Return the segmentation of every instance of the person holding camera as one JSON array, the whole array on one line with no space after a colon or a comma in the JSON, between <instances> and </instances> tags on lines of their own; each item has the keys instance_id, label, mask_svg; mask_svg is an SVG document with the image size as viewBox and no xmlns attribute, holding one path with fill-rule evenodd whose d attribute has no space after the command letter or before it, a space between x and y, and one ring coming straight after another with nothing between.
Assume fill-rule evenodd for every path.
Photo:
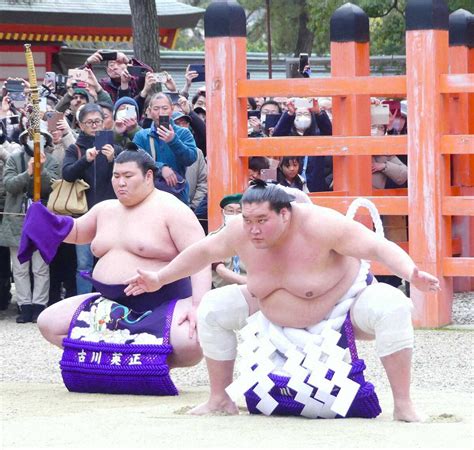
<instances>
[{"instance_id":1,"label":"person holding camera","mask_svg":"<svg viewBox=\"0 0 474 450\"><path fill-rule=\"evenodd\" d=\"M3 181L6 193L4 212L8 214L3 217L0 232L0 246L6 246L10 248L11 259L16 292L16 298L20 313L16 320L17 323L36 322L39 315L48 303L50 282L48 266L38 252L33 253L31 262L20 264L17 257L25 213L33 197L33 172L34 160L33 155L34 147L33 142L26 129L19 137L21 149L13 151L6 161L3 173ZM52 139L50 134L43 131L41 135L41 203L46 203L50 193L52 181L60 177L60 170L58 162L51 154ZM33 276L33 288L30 276L30 265Z\"/></svg>"},{"instance_id":2,"label":"person holding camera","mask_svg":"<svg viewBox=\"0 0 474 450\"><path fill-rule=\"evenodd\" d=\"M87 74L87 82L80 82L73 78L68 78L66 83L67 91L63 98L58 103L55 108L57 112L64 112L70 124L73 129L80 129L76 115L79 108L86 103L103 102L112 104L112 100L110 96L102 87L99 83L92 70L86 67L84 70Z\"/></svg>"},{"instance_id":3,"label":"person holding camera","mask_svg":"<svg viewBox=\"0 0 474 450\"><path fill-rule=\"evenodd\" d=\"M138 124L139 110L137 102L133 99L129 97L120 97L115 104L113 109L114 131L114 141L122 147L124 147L132 141L136 133L142 129Z\"/></svg>"},{"instance_id":4,"label":"person holding camera","mask_svg":"<svg viewBox=\"0 0 474 450\"><path fill-rule=\"evenodd\" d=\"M136 145L145 150L155 159L160 175L173 193L185 203L189 204L189 186L185 178L186 168L194 163L197 158L196 144L191 132L187 129L176 125L171 117L173 113L173 107L170 97L163 93L157 93L151 97L148 108L149 115L153 122L151 128L142 130L135 134L133 141Z\"/></svg>"},{"instance_id":5,"label":"person holding camera","mask_svg":"<svg viewBox=\"0 0 474 450\"><path fill-rule=\"evenodd\" d=\"M303 136L332 135L332 124L325 111L321 110L316 99L311 100L305 99L290 99L287 104L288 110L283 113L273 132L273 137L282 136ZM330 176L332 171L332 157L327 158L322 156L311 156L302 158L301 169L301 175L306 181L309 192L314 192L329 191L329 185L326 181L326 177Z\"/></svg>"},{"instance_id":6,"label":"person holding camera","mask_svg":"<svg viewBox=\"0 0 474 450\"><path fill-rule=\"evenodd\" d=\"M101 86L110 96L114 103L120 98L125 96L132 97L138 96L143 87L145 76L147 72L153 72L153 70L147 65L134 58L129 58L122 52L118 51L116 52L99 50L87 58L86 62L84 67L91 69L94 64L105 62L107 77L102 78L99 82ZM139 69L130 70L130 67L136 67Z\"/></svg>"},{"instance_id":7,"label":"person holding camera","mask_svg":"<svg viewBox=\"0 0 474 450\"><path fill-rule=\"evenodd\" d=\"M86 192L87 203L89 210L96 204L106 200L116 198L111 182L114 158L121 152L121 147L109 143L100 148L96 148L96 134L103 129L104 117L101 106L92 103L83 106L78 113L79 126L81 131L75 143L67 148L63 163L62 171L63 179L69 182L73 182L80 179L84 180L90 187ZM91 292L92 284L80 276L81 271L92 271L94 260L89 244L76 245L77 264L76 281L78 294Z\"/></svg>"}]
</instances>

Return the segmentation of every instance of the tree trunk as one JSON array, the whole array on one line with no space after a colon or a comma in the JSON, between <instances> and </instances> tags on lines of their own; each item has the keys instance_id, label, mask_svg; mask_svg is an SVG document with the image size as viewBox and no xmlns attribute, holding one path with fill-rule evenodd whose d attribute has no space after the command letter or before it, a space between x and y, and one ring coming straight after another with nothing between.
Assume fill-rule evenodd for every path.
<instances>
[{"instance_id":1,"label":"tree trunk","mask_svg":"<svg viewBox=\"0 0 474 450\"><path fill-rule=\"evenodd\" d=\"M298 3L300 8L300 12L298 22L298 34L294 57L298 57L300 53L306 53L311 54L313 45L314 35L307 27L308 23L308 15L306 9L305 0L299 0Z\"/></svg>"},{"instance_id":2,"label":"tree trunk","mask_svg":"<svg viewBox=\"0 0 474 450\"><path fill-rule=\"evenodd\" d=\"M131 12L133 35L134 56L141 61L151 66L157 73L160 69L159 29L158 17L157 13L155 0L129 0Z\"/></svg>"}]
</instances>

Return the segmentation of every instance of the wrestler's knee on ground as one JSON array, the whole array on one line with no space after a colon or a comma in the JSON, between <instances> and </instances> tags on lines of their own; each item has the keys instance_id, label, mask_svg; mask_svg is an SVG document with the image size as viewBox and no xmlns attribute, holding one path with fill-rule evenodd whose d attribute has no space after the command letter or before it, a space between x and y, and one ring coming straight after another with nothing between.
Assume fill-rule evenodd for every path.
<instances>
[{"instance_id":1,"label":"wrestler's knee on ground","mask_svg":"<svg viewBox=\"0 0 474 450\"><path fill-rule=\"evenodd\" d=\"M356 301L352 309L351 314L354 325L366 334L375 336L376 342L376 350L379 357L384 357L406 348L413 348L414 335L411 314L413 306L411 300L406 297L400 290L383 283L377 283L369 286L362 292Z\"/></svg>"},{"instance_id":2,"label":"wrestler's knee on ground","mask_svg":"<svg viewBox=\"0 0 474 450\"><path fill-rule=\"evenodd\" d=\"M238 285L231 285L209 291L205 294L198 309L198 327L199 339L205 356L215 360L231 360L235 359L237 352L237 339L234 331L241 328L245 325L245 321L249 314L249 307Z\"/></svg>"},{"instance_id":3,"label":"wrestler's knee on ground","mask_svg":"<svg viewBox=\"0 0 474 450\"><path fill-rule=\"evenodd\" d=\"M82 294L63 300L52 305L43 310L39 316L37 321L37 325L44 338L50 342L57 345L57 337L67 335L70 323L74 314L78 307L83 301L91 296L91 294Z\"/></svg>"}]
</instances>

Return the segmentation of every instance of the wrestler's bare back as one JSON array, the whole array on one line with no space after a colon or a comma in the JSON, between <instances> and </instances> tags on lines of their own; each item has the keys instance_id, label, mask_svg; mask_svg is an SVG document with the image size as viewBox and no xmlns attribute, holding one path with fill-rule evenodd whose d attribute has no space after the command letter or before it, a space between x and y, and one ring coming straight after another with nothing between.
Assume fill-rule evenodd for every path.
<instances>
[{"instance_id":1,"label":"wrestler's bare back","mask_svg":"<svg viewBox=\"0 0 474 450\"><path fill-rule=\"evenodd\" d=\"M310 205L293 206L290 228L282 245L265 249L256 249L244 233L235 240L237 252L247 266L247 289L246 296L252 296L249 302L257 300L259 307L269 320L280 325L300 328L310 326L322 320L345 292L349 289L357 275L361 262L355 258L341 255L332 250L332 236L337 234L332 220L330 227L325 224L326 209Z\"/></svg>"},{"instance_id":2,"label":"wrestler's bare back","mask_svg":"<svg viewBox=\"0 0 474 450\"><path fill-rule=\"evenodd\" d=\"M127 279L135 274L138 267L147 270L157 270L169 263L179 252L171 235L170 219L172 214L176 214L176 205L180 214L182 205L177 205L174 198L170 199L168 195L155 190L147 199L138 205L131 208L123 205L117 200L110 200L99 204L97 213L97 227L95 236L91 243L91 249L93 253L99 260L94 269L94 277L103 283L116 284L122 284Z\"/></svg>"}]
</instances>

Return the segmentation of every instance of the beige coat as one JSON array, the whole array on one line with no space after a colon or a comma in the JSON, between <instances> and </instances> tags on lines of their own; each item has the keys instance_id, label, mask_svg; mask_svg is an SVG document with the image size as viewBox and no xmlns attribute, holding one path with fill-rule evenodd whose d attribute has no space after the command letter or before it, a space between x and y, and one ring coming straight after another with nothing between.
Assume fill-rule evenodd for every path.
<instances>
[{"instance_id":1,"label":"beige coat","mask_svg":"<svg viewBox=\"0 0 474 450\"><path fill-rule=\"evenodd\" d=\"M386 163L386 168L380 172L376 172L372 174L372 185L374 188L381 189L385 188L386 182L388 178L398 185L403 185L407 180L407 167L398 157L394 156L388 156L381 155L377 156L373 156L372 159L373 162Z\"/></svg>"}]
</instances>

